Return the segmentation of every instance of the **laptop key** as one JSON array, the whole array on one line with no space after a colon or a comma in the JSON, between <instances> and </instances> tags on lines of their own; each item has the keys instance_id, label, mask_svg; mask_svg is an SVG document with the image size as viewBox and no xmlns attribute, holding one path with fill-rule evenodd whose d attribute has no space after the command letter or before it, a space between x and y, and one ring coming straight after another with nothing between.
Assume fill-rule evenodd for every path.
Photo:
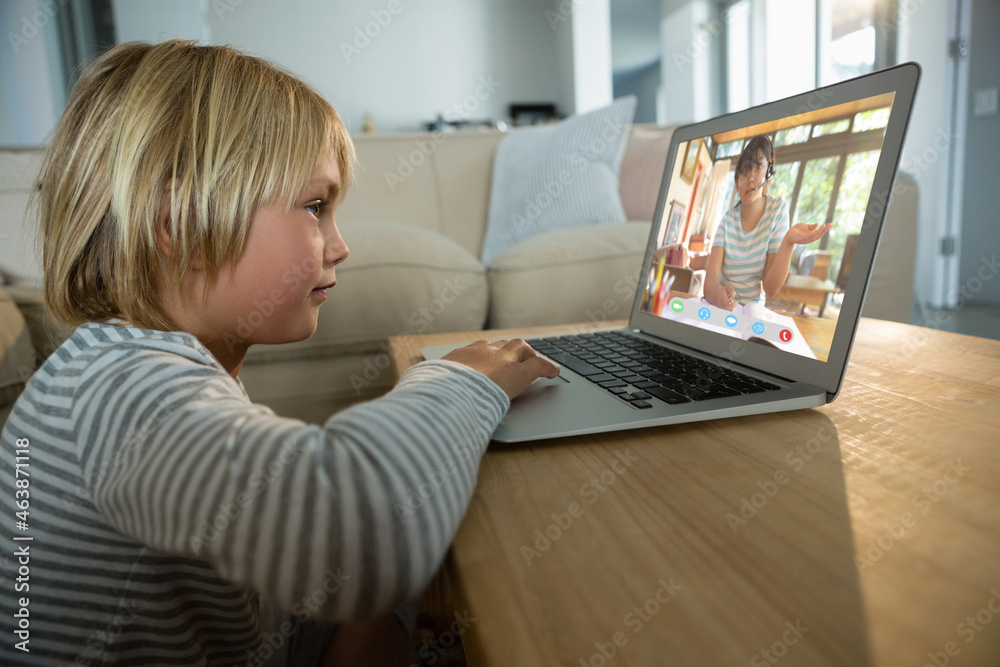
<instances>
[{"instance_id":1,"label":"laptop key","mask_svg":"<svg viewBox=\"0 0 1000 667\"><path fill-rule=\"evenodd\" d=\"M656 386L645 389L645 391L657 398L669 404L674 405L682 403L689 402L691 399L664 387Z\"/></svg>"},{"instance_id":2,"label":"laptop key","mask_svg":"<svg viewBox=\"0 0 1000 667\"><path fill-rule=\"evenodd\" d=\"M634 400L629 403L635 408L644 409L650 408L653 406L648 401L642 400Z\"/></svg>"},{"instance_id":3,"label":"laptop key","mask_svg":"<svg viewBox=\"0 0 1000 667\"><path fill-rule=\"evenodd\" d=\"M604 388L609 389L617 387L626 387L627 384L616 379L611 380L597 383L599 387L600 386Z\"/></svg>"},{"instance_id":4,"label":"laptop key","mask_svg":"<svg viewBox=\"0 0 1000 667\"><path fill-rule=\"evenodd\" d=\"M588 363L578 359L567 353L555 353L546 355L550 359L558 364L566 367L582 376L588 376L602 373L601 370Z\"/></svg>"},{"instance_id":5,"label":"laptop key","mask_svg":"<svg viewBox=\"0 0 1000 667\"><path fill-rule=\"evenodd\" d=\"M735 379L731 379L727 377L723 381L726 386L745 394L748 393L754 393L764 391L763 387L758 387L747 382Z\"/></svg>"},{"instance_id":6,"label":"laptop key","mask_svg":"<svg viewBox=\"0 0 1000 667\"><path fill-rule=\"evenodd\" d=\"M741 395L739 391L722 386L720 387L715 387L703 394L694 400L707 400L715 398L721 398Z\"/></svg>"}]
</instances>

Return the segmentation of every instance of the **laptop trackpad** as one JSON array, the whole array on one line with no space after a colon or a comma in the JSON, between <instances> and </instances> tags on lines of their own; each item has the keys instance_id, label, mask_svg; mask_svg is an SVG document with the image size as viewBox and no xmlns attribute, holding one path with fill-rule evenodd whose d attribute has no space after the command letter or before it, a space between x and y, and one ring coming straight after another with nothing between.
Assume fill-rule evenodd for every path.
<instances>
[{"instance_id":1,"label":"laptop trackpad","mask_svg":"<svg viewBox=\"0 0 1000 667\"><path fill-rule=\"evenodd\" d=\"M535 380L522 394L515 398L515 403L523 399L551 393L555 391L555 388L567 385L570 381L561 375L551 379L543 377Z\"/></svg>"}]
</instances>

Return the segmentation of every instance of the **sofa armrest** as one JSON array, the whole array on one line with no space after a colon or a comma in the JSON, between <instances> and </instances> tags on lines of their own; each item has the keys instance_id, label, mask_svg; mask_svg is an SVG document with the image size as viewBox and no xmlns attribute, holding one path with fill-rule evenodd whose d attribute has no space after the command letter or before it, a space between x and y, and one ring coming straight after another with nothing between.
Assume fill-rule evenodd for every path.
<instances>
[{"instance_id":1,"label":"sofa armrest","mask_svg":"<svg viewBox=\"0 0 1000 667\"><path fill-rule=\"evenodd\" d=\"M0 409L7 408L15 402L36 367L37 359L30 332L24 318L7 288L0 288Z\"/></svg>"},{"instance_id":2,"label":"sofa armrest","mask_svg":"<svg viewBox=\"0 0 1000 667\"><path fill-rule=\"evenodd\" d=\"M72 333L71 329L57 323L48 313L45 308L42 290L36 288L8 286L4 288L21 313L27 325L31 338L33 346L41 361L45 359L61 345Z\"/></svg>"}]
</instances>

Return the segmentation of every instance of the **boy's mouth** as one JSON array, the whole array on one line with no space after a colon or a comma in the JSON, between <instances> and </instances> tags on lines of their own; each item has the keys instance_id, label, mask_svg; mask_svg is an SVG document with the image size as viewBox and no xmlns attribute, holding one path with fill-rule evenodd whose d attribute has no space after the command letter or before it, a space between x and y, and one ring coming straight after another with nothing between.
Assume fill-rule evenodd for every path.
<instances>
[{"instance_id":1,"label":"boy's mouth","mask_svg":"<svg viewBox=\"0 0 1000 667\"><path fill-rule=\"evenodd\" d=\"M318 287L313 289L312 292L320 295L325 297L328 289L333 288L336 284L336 279L334 281L324 286Z\"/></svg>"}]
</instances>

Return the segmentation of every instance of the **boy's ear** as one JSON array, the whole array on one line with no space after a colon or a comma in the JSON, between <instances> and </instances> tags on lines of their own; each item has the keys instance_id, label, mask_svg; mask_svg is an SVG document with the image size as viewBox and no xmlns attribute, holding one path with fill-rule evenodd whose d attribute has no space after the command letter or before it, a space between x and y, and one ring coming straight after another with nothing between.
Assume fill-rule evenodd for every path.
<instances>
[{"instance_id":1,"label":"boy's ear","mask_svg":"<svg viewBox=\"0 0 1000 667\"><path fill-rule=\"evenodd\" d=\"M171 216L171 194L173 187L173 182L166 184L159 201L155 222L155 235L157 247L162 255L172 261L179 262L182 256L181 251L175 245L173 230L174 221ZM200 269L202 265L200 256L196 251L192 259L191 268Z\"/></svg>"}]
</instances>

